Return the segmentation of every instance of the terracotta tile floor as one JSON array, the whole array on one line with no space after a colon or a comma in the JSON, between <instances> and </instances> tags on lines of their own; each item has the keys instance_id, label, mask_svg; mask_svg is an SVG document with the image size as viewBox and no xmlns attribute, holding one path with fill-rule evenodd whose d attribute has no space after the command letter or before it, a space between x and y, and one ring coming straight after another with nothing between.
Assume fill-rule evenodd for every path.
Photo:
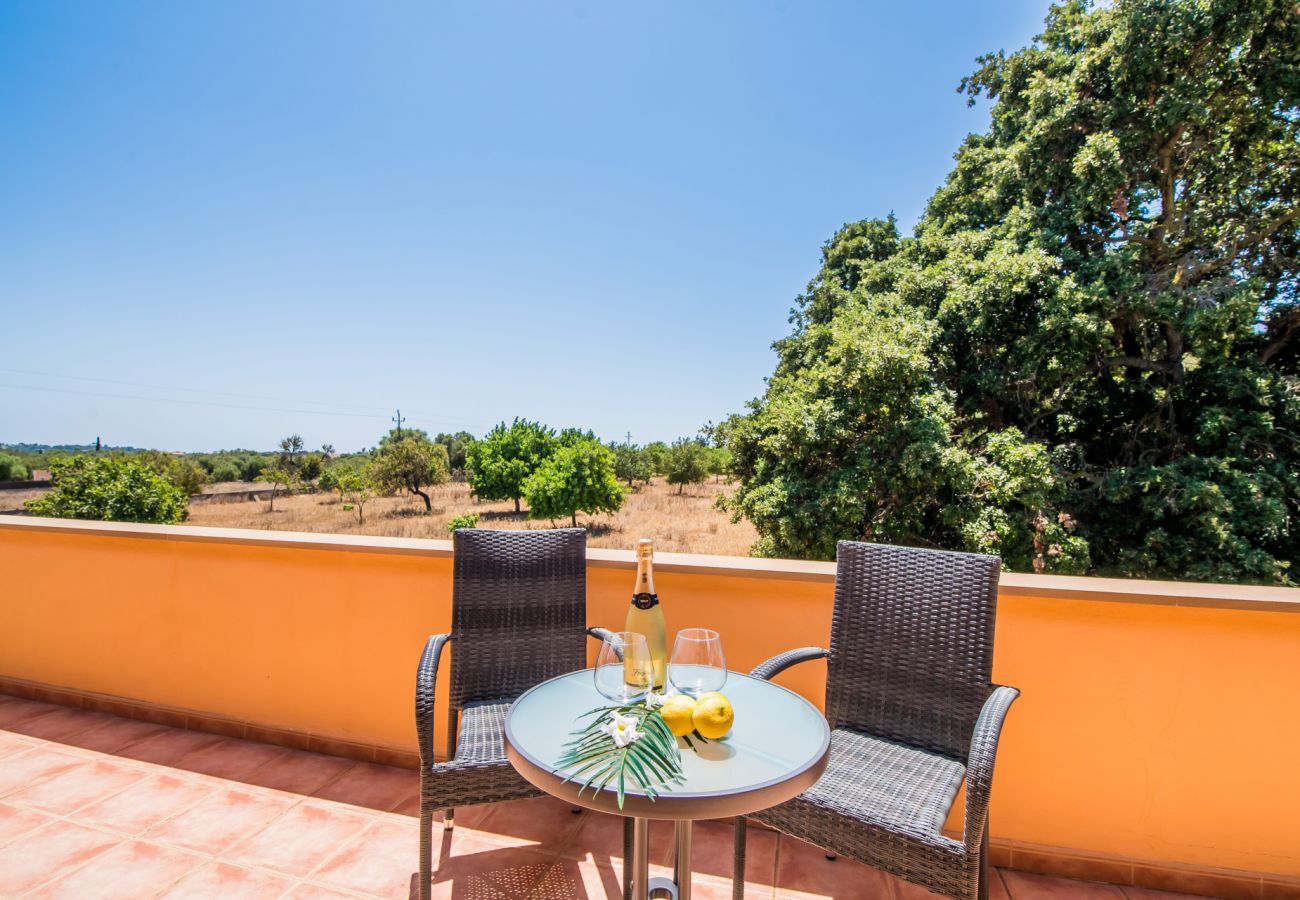
<instances>
[{"instance_id":1,"label":"terracotta tile floor","mask_svg":"<svg viewBox=\"0 0 1300 900\"><path fill-rule=\"evenodd\" d=\"M165 727L0 695L0 897L27 898L325 898L407 898L416 896L418 773ZM593 813L573 814L565 804L547 798L461 809L454 832L435 831L434 897L483 899L594 900L621 896L621 826L616 818ZM827 861L820 850L795 839L751 829L747 898L908 900L934 896L848 860ZM701 900L730 898L731 830L727 824L706 821L695 826L693 896ZM1125 899L1120 887L996 871L992 896L1009 900L1067 897ZM653 828L651 851L656 875L670 873L671 827Z\"/></svg>"}]
</instances>

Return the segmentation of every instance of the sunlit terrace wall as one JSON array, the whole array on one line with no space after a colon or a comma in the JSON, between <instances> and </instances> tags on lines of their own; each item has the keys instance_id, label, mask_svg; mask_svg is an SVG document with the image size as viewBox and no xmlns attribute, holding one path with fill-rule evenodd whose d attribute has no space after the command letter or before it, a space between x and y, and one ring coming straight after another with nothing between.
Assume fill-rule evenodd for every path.
<instances>
[{"instance_id":1,"label":"sunlit terrace wall","mask_svg":"<svg viewBox=\"0 0 1300 900\"><path fill-rule=\"evenodd\" d=\"M995 856L1031 859L1035 848L1057 848L1130 867L1143 860L1300 876L1300 699L1300 590L1004 575L999 609L995 678L1023 689L1005 730L993 800ZM311 735L322 750L335 741L409 754L413 749L412 694L415 665L426 636L449 627L451 590L450 543L429 541L14 519L0 520L0 677L146 703L244 724L254 738L263 730ZM660 554L656 575L670 629L704 624L721 630L732 669L745 670L779 649L828 642L834 571L831 564ZM632 553L594 550L589 553L589 622L620 624L632 578ZM818 662L791 670L779 680L820 704L826 667Z\"/></svg>"}]
</instances>

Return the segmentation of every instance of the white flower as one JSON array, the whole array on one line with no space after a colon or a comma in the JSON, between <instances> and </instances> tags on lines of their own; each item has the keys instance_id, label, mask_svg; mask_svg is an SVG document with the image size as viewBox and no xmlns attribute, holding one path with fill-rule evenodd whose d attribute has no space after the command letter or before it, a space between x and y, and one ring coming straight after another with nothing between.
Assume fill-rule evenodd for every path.
<instances>
[{"instance_id":1,"label":"white flower","mask_svg":"<svg viewBox=\"0 0 1300 900\"><path fill-rule=\"evenodd\" d=\"M601 730L612 738L616 746L621 749L639 739L641 735L637 729L638 719L634 716L625 716L611 711L608 723L601 726Z\"/></svg>"},{"instance_id":2,"label":"white flower","mask_svg":"<svg viewBox=\"0 0 1300 900\"><path fill-rule=\"evenodd\" d=\"M662 693L651 691L645 696L645 704L648 709L655 709L663 705L667 697L666 692Z\"/></svg>"}]
</instances>

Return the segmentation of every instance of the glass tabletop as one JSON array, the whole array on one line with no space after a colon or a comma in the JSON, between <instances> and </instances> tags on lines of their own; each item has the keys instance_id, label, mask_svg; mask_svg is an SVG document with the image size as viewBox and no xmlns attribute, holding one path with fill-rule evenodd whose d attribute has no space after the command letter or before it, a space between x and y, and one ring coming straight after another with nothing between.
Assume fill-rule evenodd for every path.
<instances>
[{"instance_id":1,"label":"glass tabletop","mask_svg":"<svg viewBox=\"0 0 1300 900\"><path fill-rule=\"evenodd\" d=\"M736 715L732 732L725 739L705 744L696 741L699 752L683 747L681 754L685 782L661 794L658 803L758 792L797 778L823 765L829 744L829 730L824 716L806 699L776 684L731 671L723 691L731 701ZM591 670L582 670L544 682L522 695L511 707L506 722L506 739L511 748L537 769L553 773L581 714L609 704L595 689ZM634 783L628 783L628 795L644 795ZM554 777L557 784L565 775L561 771Z\"/></svg>"}]
</instances>

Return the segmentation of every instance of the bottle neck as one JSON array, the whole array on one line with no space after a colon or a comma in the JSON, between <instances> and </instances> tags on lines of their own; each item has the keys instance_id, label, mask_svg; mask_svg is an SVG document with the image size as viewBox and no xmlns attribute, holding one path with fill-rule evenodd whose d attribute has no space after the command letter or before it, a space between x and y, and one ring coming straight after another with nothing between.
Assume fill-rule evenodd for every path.
<instances>
[{"instance_id":1,"label":"bottle neck","mask_svg":"<svg viewBox=\"0 0 1300 900\"><path fill-rule=\"evenodd\" d=\"M638 569L633 591L632 602L635 607L642 609L650 609L657 605L658 599L654 583L652 559L647 556L643 556L638 559Z\"/></svg>"},{"instance_id":2,"label":"bottle neck","mask_svg":"<svg viewBox=\"0 0 1300 900\"><path fill-rule=\"evenodd\" d=\"M638 560L638 565L634 593L656 593L654 582L653 563L652 559L644 557Z\"/></svg>"}]
</instances>

